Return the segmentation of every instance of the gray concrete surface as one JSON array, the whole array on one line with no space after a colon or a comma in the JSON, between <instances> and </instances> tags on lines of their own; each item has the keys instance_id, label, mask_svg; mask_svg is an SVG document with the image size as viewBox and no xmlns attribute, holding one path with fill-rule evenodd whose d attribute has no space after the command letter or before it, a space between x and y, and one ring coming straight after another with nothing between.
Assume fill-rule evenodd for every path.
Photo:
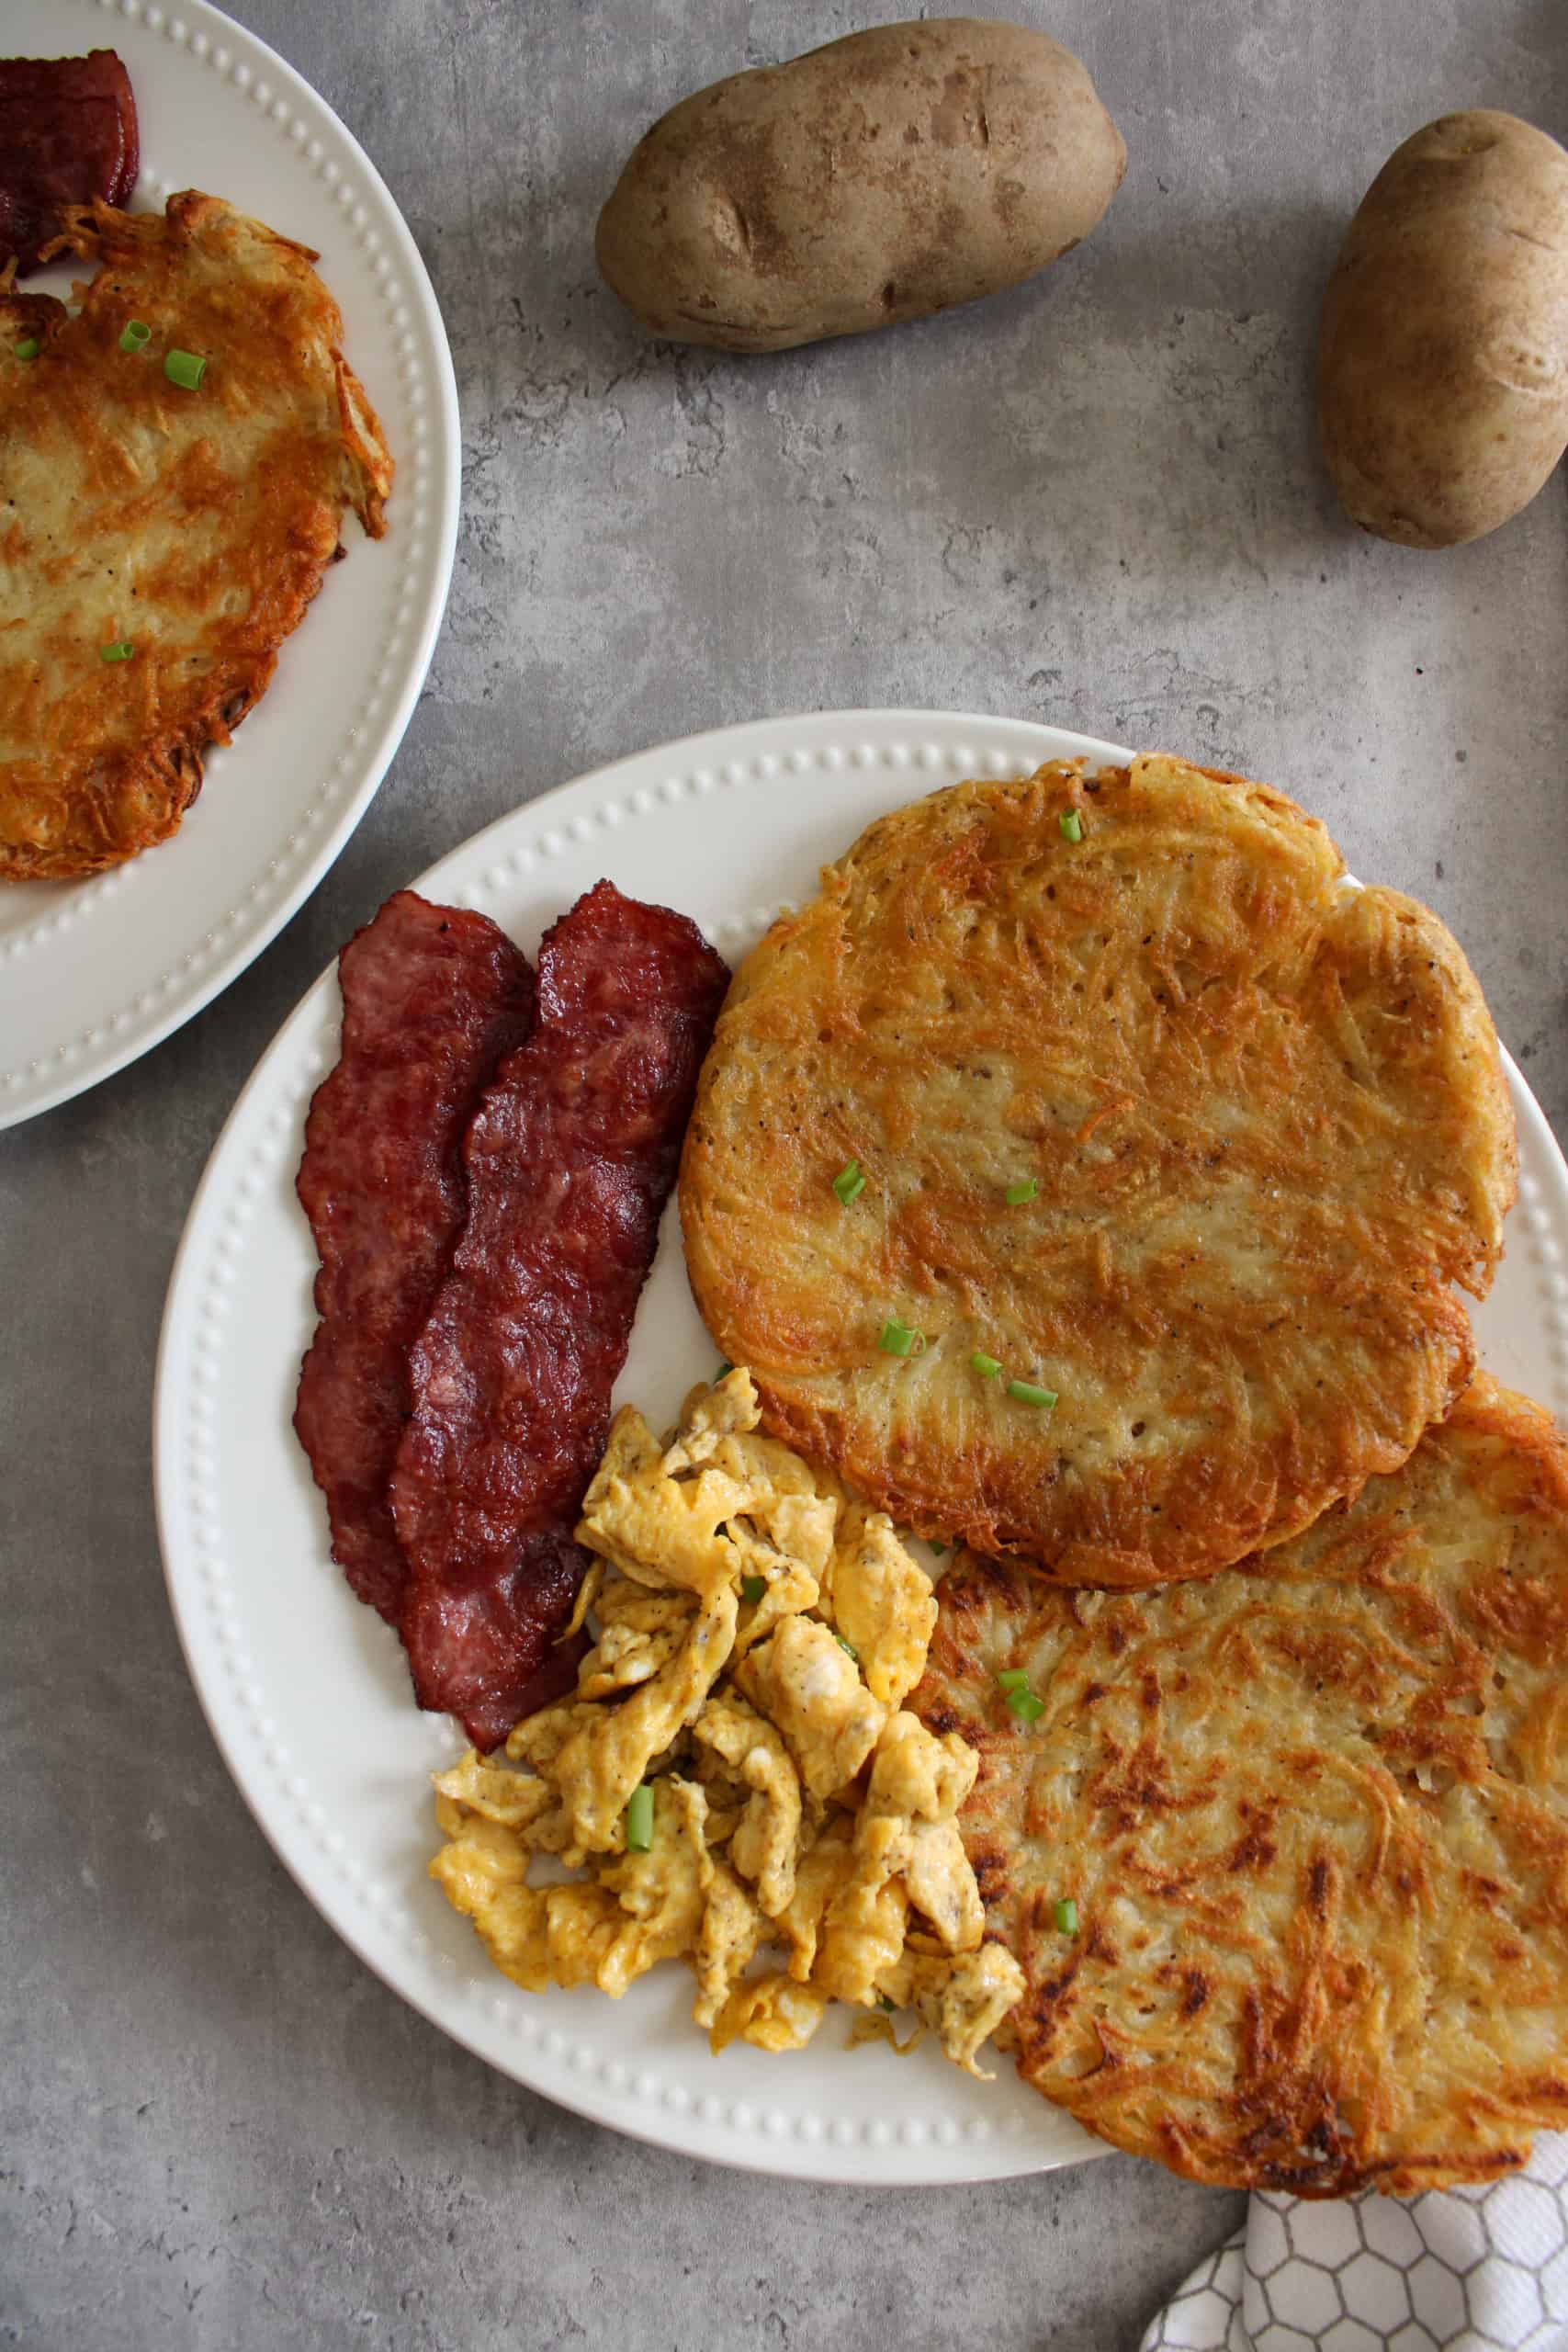
<instances>
[{"instance_id":1,"label":"gray concrete surface","mask_svg":"<svg viewBox=\"0 0 1568 2352\"><path fill-rule=\"evenodd\" d=\"M1568 870L1568 518L1561 474L1522 519L1472 549L1421 558L1361 539L1338 517L1314 455L1308 389L1316 302L1339 235L1363 186L1396 140L1448 106L1500 104L1568 133L1568 15L1559 0L1018 1L1088 61L1132 151L1127 185L1100 232L1047 282L897 334L745 363L653 347L594 281L592 216L635 135L686 88L868 21L829 0L548 6L537 0L243 0L238 12L323 91L379 164L429 261L454 343L465 422L467 509L449 615L425 695L379 798L316 898L228 995L135 1069L0 1142L0 1460L3 1470L0 2339L36 2347L614 2347L614 2352L965 2346L1125 2352L1161 2297L1240 2208L1125 2160L1003 2188L902 2196L804 2189L719 2172L609 2137L490 2074L400 2005L327 1930L272 1859L220 1763L186 1682L163 1596L149 1487L149 1392L160 1305L186 1204L240 1080L328 954L392 887L517 801L606 758L702 727L789 707L897 702L1031 714L1273 777L1328 820L1358 870L1427 896L1455 926L1559 1132L1568 1120L1564 876Z\"/></svg>"}]
</instances>

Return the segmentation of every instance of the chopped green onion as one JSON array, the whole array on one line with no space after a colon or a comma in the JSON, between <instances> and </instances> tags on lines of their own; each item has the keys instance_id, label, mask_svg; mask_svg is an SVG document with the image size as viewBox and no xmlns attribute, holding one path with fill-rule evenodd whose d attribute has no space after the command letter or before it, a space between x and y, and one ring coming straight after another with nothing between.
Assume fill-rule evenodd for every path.
<instances>
[{"instance_id":1,"label":"chopped green onion","mask_svg":"<svg viewBox=\"0 0 1568 2352\"><path fill-rule=\"evenodd\" d=\"M1055 1905L1055 1918L1057 1930L1066 1935L1076 1935L1078 1930L1078 1919L1077 1907L1074 1899L1059 1899Z\"/></svg>"},{"instance_id":2,"label":"chopped green onion","mask_svg":"<svg viewBox=\"0 0 1568 2352\"><path fill-rule=\"evenodd\" d=\"M851 1659L859 1664L859 1652L843 1635L835 1630L834 1638Z\"/></svg>"},{"instance_id":3,"label":"chopped green onion","mask_svg":"<svg viewBox=\"0 0 1568 2352\"><path fill-rule=\"evenodd\" d=\"M1015 1400L1045 1410L1053 1409L1058 1401L1058 1394L1036 1385L1015 1379L1007 1383L1007 1395Z\"/></svg>"},{"instance_id":4,"label":"chopped green onion","mask_svg":"<svg viewBox=\"0 0 1568 2352\"><path fill-rule=\"evenodd\" d=\"M1020 1721L1028 1724L1035 1722L1044 1711L1044 1702L1027 1689L1018 1689L1008 1693L1007 1703L1010 1709Z\"/></svg>"},{"instance_id":5,"label":"chopped green onion","mask_svg":"<svg viewBox=\"0 0 1568 2352\"><path fill-rule=\"evenodd\" d=\"M930 1544L931 1550L939 1556L944 1555L949 1548L947 1544L940 1539L931 1539Z\"/></svg>"},{"instance_id":6,"label":"chopped green onion","mask_svg":"<svg viewBox=\"0 0 1568 2352\"><path fill-rule=\"evenodd\" d=\"M1002 1691L1009 1694L1026 1689L1028 1685L1028 1674L1026 1669L1017 1668L999 1671L996 1679Z\"/></svg>"},{"instance_id":7,"label":"chopped green onion","mask_svg":"<svg viewBox=\"0 0 1568 2352\"><path fill-rule=\"evenodd\" d=\"M972 1368L984 1378L993 1378L999 1374L1002 1367L999 1361L982 1351L976 1351L972 1354L970 1361Z\"/></svg>"},{"instance_id":8,"label":"chopped green onion","mask_svg":"<svg viewBox=\"0 0 1568 2352\"><path fill-rule=\"evenodd\" d=\"M843 1205L850 1206L865 1187L866 1179L856 1159L851 1159L833 1180L832 1189Z\"/></svg>"},{"instance_id":9,"label":"chopped green onion","mask_svg":"<svg viewBox=\"0 0 1568 2352\"><path fill-rule=\"evenodd\" d=\"M146 322L134 319L128 322L118 339L120 350L128 354L135 354L142 350L151 340L152 329Z\"/></svg>"},{"instance_id":10,"label":"chopped green onion","mask_svg":"<svg viewBox=\"0 0 1568 2352\"><path fill-rule=\"evenodd\" d=\"M183 388L193 390L200 389L207 364L206 357L189 353L175 347L169 350L164 358L164 372L168 380Z\"/></svg>"},{"instance_id":11,"label":"chopped green onion","mask_svg":"<svg viewBox=\"0 0 1568 2352\"><path fill-rule=\"evenodd\" d=\"M735 1368L728 1361L721 1361L717 1366L713 1377L715 1385L727 1376Z\"/></svg>"},{"instance_id":12,"label":"chopped green onion","mask_svg":"<svg viewBox=\"0 0 1568 2352\"><path fill-rule=\"evenodd\" d=\"M1037 1195L1039 1188L1037 1180L1032 1178L1014 1182L1007 1187L1004 1195L1007 1205L1013 1206L1023 1204L1034 1199Z\"/></svg>"},{"instance_id":13,"label":"chopped green onion","mask_svg":"<svg viewBox=\"0 0 1568 2352\"><path fill-rule=\"evenodd\" d=\"M40 344L38 338L29 337L17 344L14 349L14 356L20 361L29 361L37 357L40 349Z\"/></svg>"},{"instance_id":14,"label":"chopped green onion","mask_svg":"<svg viewBox=\"0 0 1568 2352\"><path fill-rule=\"evenodd\" d=\"M879 1991L877 1995L878 2005L885 2012L894 2013L896 2009L896 2003L884 1992Z\"/></svg>"},{"instance_id":15,"label":"chopped green onion","mask_svg":"<svg viewBox=\"0 0 1568 2352\"><path fill-rule=\"evenodd\" d=\"M134 648L130 640L118 640L100 648L100 660L105 662L118 662L132 658Z\"/></svg>"},{"instance_id":16,"label":"chopped green onion","mask_svg":"<svg viewBox=\"0 0 1568 2352\"><path fill-rule=\"evenodd\" d=\"M649 1852L652 1848L654 1821L654 1797L652 1786L645 1781L632 1792L625 1810L626 1846L628 1852Z\"/></svg>"},{"instance_id":17,"label":"chopped green onion","mask_svg":"<svg viewBox=\"0 0 1568 2352\"><path fill-rule=\"evenodd\" d=\"M1059 819L1059 828L1062 834L1069 842L1077 843L1083 840L1083 829L1081 817L1075 808L1062 813Z\"/></svg>"},{"instance_id":18,"label":"chopped green onion","mask_svg":"<svg viewBox=\"0 0 1568 2352\"><path fill-rule=\"evenodd\" d=\"M884 1324L878 1339L878 1349L896 1356L904 1357L923 1352L927 1343L923 1333L896 1318L888 1318Z\"/></svg>"},{"instance_id":19,"label":"chopped green onion","mask_svg":"<svg viewBox=\"0 0 1568 2352\"><path fill-rule=\"evenodd\" d=\"M766 1591L766 1580L761 1574L743 1577L741 1580L741 1597L747 1602L754 1605L762 1600Z\"/></svg>"}]
</instances>

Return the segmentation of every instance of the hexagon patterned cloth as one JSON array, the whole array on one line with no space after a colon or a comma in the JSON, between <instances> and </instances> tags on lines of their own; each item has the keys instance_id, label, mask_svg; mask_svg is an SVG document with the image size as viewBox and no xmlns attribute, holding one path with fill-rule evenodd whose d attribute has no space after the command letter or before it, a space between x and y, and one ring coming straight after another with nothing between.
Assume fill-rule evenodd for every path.
<instances>
[{"instance_id":1,"label":"hexagon patterned cloth","mask_svg":"<svg viewBox=\"0 0 1568 2352\"><path fill-rule=\"evenodd\" d=\"M1313 2202L1262 2192L1252 2196L1246 2226L1195 2270L1144 2336L1140 2352L1568 2352L1568 2136L1538 2138L1529 2169L1487 2186L1397 2199L1372 2193L1344 2201Z\"/></svg>"}]
</instances>

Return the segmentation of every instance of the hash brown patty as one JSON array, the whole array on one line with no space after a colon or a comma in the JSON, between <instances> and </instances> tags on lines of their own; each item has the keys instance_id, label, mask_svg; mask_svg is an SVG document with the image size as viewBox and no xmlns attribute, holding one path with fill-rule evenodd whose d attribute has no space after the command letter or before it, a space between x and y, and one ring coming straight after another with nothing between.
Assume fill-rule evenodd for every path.
<instances>
[{"instance_id":1,"label":"hash brown patty","mask_svg":"<svg viewBox=\"0 0 1568 2352\"><path fill-rule=\"evenodd\" d=\"M1022 783L961 783L879 820L824 876L817 899L778 920L737 976L702 1078L680 1194L694 1297L723 1355L751 1369L767 1427L919 1533L1028 1557L1065 1582L1134 1586L1213 1572L1299 1530L1374 1473L1393 1470L1463 1388L1473 1363L1469 1320L1449 1287L1489 1288L1516 1181L1515 1126L1482 992L1451 935L1428 910L1389 889L1355 890L1325 829L1271 788L1152 754L1098 774L1056 762ZM924 1352L891 1355L878 1343L889 1317L924 1335ZM832 1186L853 1159L866 1184L846 1206ZM1053 1410L1008 1392L1010 1379L1058 1398Z\"/></svg>"},{"instance_id":2,"label":"hash brown patty","mask_svg":"<svg viewBox=\"0 0 1568 2352\"><path fill-rule=\"evenodd\" d=\"M1204 2182L1328 2197L1372 2187L1398 2193L1492 2177L1526 2161L1533 2131L1568 2125L1568 1445L1541 1409L1482 1375L1406 1464L1283 1547L1212 1581L1144 1595L1055 1590L1016 1568L964 1560L945 1581L927 1678L909 1702L934 1731L957 1730L981 1752L979 1780L960 1820L988 1915L1029 1977L1008 2030L1023 2077L1104 2139ZM1021 1668L1044 1711L1029 1728L1015 1720L995 1678ZM1076 1933L1057 1924L1060 1900L1077 1903Z\"/></svg>"},{"instance_id":3,"label":"hash brown patty","mask_svg":"<svg viewBox=\"0 0 1568 2352\"><path fill-rule=\"evenodd\" d=\"M311 265L318 256L208 195L173 196L164 213L127 214L102 204L65 208L62 248L101 266L75 314L51 296L0 290L0 880L73 876L115 865L173 832L200 786L205 747L223 742L268 686L282 640L297 627L336 552L345 507L377 537L393 469L377 417L340 350L342 318ZM186 390L164 376L171 346L209 360L199 390ZM121 332L134 320L152 330L142 350L122 351ZM103 648L128 641L130 658L105 662ZM40 346L30 361L12 356L17 342Z\"/></svg>"}]
</instances>

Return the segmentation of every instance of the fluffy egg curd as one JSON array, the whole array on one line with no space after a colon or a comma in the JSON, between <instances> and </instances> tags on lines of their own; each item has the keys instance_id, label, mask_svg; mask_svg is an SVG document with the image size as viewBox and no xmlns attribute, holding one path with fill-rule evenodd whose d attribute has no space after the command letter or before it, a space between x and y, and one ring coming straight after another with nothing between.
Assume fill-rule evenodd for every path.
<instances>
[{"instance_id":1,"label":"fluffy egg curd","mask_svg":"<svg viewBox=\"0 0 1568 2352\"><path fill-rule=\"evenodd\" d=\"M807 2044L834 1999L879 2014L911 2008L953 2062L979 2075L976 2054L1024 1991L1022 1971L1001 1944L985 1939L983 1907L955 1819L977 1773L977 1755L956 1733L936 1737L901 1702L921 1676L938 1612L930 1579L899 1542L887 1515L863 1507L781 1443L757 1434L758 1405L750 1374L739 1368L688 1396L678 1430L661 1445L634 1408L618 1413L576 1532L594 1558L573 1620L595 1632L573 1694L517 1724L505 1747L513 1770L470 1752L435 1780L437 1821L447 1840L429 1868L503 1974L529 1992L591 1983L614 1997L664 1959L684 1958L697 1979L693 2015L718 2052L737 2038L774 2052ZM581 1874L559 1883L530 1883L541 1856Z\"/></svg>"}]
</instances>

